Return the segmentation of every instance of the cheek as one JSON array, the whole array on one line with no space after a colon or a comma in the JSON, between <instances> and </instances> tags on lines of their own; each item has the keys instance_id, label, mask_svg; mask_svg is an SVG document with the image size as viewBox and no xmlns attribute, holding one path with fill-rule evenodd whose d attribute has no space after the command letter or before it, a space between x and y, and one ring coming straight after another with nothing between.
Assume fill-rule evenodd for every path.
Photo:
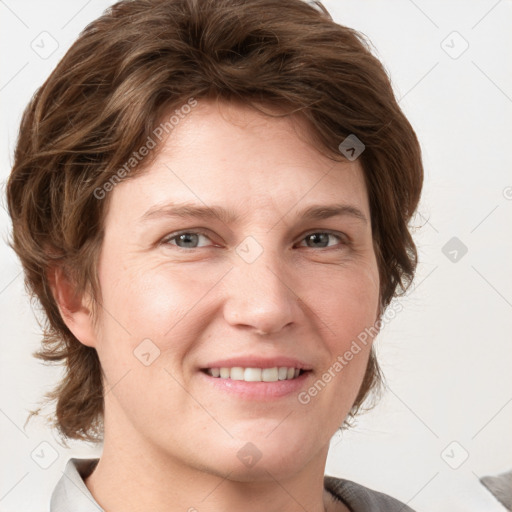
<instances>
[{"instance_id":1,"label":"cheek","mask_svg":"<svg viewBox=\"0 0 512 512\"><path fill-rule=\"evenodd\" d=\"M120 326L125 326L133 337L162 337L170 330L178 326L204 294L204 290L209 288L209 277L203 273L197 278L192 278L185 264L180 270L161 264L157 264L151 267L145 267L139 264L132 264L128 261L123 265L115 266L111 260L105 266L105 271L102 277L106 292L104 296L105 306L111 308L112 315Z\"/></svg>"},{"instance_id":2,"label":"cheek","mask_svg":"<svg viewBox=\"0 0 512 512\"><path fill-rule=\"evenodd\" d=\"M301 397L304 404L311 400L311 406L326 407L334 413L335 423L345 416L355 400L365 373L373 339L377 332L375 328L379 299L379 280L376 265L369 265L356 272L339 275L337 279L332 279L327 290L323 295L324 299L319 298L315 302L318 306L324 324L328 326L324 339L329 355L318 375L318 380Z\"/></svg>"},{"instance_id":3,"label":"cheek","mask_svg":"<svg viewBox=\"0 0 512 512\"><path fill-rule=\"evenodd\" d=\"M100 344L98 352L105 372L111 381L118 380L129 370L132 380L143 369L142 379L157 379L156 374L167 369L174 374L181 374L180 363L201 339L208 316L216 308L206 306L213 296L206 296L226 271L207 271L196 270L192 275L186 264L178 270L165 264L157 264L152 267L143 268L139 265L126 263L115 267L114 259L104 266L105 272L101 277L104 290L102 316L103 322L98 333ZM143 364L154 359L149 368L142 368ZM148 385L158 386L158 382L154 381Z\"/></svg>"},{"instance_id":4,"label":"cheek","mask_svg":"<svg viewBox=\"0 0 512 512\"><path fill-rule=\"evenodd\" d=\"M325 281L326 286L316 288L315 297L310 300L327 327L328 338L332 347L342 351L349 341L356 338L361 333L373 326L376 321L379 301L379 280L376 265L367 265L354 270L331 275L330 279Z\"/></svg>"}]
</instances>

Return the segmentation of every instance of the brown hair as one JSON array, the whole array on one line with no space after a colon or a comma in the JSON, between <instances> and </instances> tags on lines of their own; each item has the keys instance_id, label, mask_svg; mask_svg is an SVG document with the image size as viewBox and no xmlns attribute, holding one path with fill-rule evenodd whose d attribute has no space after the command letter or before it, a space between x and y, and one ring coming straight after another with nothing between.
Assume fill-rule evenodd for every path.
<instances>
[{"instance_id":1,"label":"brown hair","mask_svg":"<svg viewBox=\"0 0 512 512\"><path fill-rule=\"evenodd\" d=\"M107 189L106 182L134 177L144 169L139 164L129 173L120 172L138 148L146 144L164 115L194 99L213 98L242 102L257 107L265 104L301 117L309 124L315 144L332 159L344 160L338 146L348 135L354 135L366 145L360 157L369 195L374 242L381 282L380 297L381 315L394 296L404 292L412 280L417 262L417 252L407 225L419 202L423 178L420 146L412 128L395 99L387 74L362 34L334 22L319 1L315 7L301 0L124 0L110 7L100 18L88 25L29 103L23 115L11 173L7 186L8 206L13 225L11 245L23 263L26 290L43 306L44 318L42 349L34 355L46 361L65 363L66 376L46 398L56 401L56 427L64 437L94 441L102 438L103 398L101 368L96 351L77 340L63 321L50 287L49 274L56 265L62 267L75 284L77 297L86 292L101 306L101 293L95 268L102 242L103 223L110 195L101 200L95 191ZM359 409L371 390L378 389L382 377L372 349L364 380L347 422Z\"/></svg>"}]
</instances>

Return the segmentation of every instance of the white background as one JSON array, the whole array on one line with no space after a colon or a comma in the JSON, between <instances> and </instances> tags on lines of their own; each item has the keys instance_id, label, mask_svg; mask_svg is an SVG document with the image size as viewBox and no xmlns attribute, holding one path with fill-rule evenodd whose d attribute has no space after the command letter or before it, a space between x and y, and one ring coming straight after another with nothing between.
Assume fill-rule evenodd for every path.
<instances>
[{"instance_id":1,"label":"white background","mask_svg":"<svg viewBox=\"0 0 512 512\"><path fill-rule=\"evenodd\" d=\"M510 433L512 421L512 269L512 75L512 2L508 1L329 0L324 3L337 22L363 32L373 43L376 53L388 70L398 99L422 143L426 175L422 202L414 223L420 258L416 284L400 303L404 310L383 329L376 346L389 387L378 407L362 416L353 430L333 438L326 473L351 479L399 498L420 512L503 510L478 481L479 477L512 469L512 443ZM33 420L24 428L27 413L57 381L61 370L45 366L30 356L40 342L40 331L24 290L21 267L11 249L5 243L10 226L3 196L0 220L3 242L0 246L1 384L0 421L0 512L39 512L48 510L49 497L69 456L99 457L100 448L72 442L68 450L58 444L51 430L40 420ZM0 0L0 92L1 110L0 158L2 186L7 178L21 113L32 94L52 70L84 26L98 16L111 2L103 0L58 1ZM442 252L444 245L455 236L467 247L467 253L454 262ZM44 470L30 456L35 449L58 458ZM55 53L40 56L30 47L44 46L48 52L58 43Z\"/></svg>"}]
</instances>

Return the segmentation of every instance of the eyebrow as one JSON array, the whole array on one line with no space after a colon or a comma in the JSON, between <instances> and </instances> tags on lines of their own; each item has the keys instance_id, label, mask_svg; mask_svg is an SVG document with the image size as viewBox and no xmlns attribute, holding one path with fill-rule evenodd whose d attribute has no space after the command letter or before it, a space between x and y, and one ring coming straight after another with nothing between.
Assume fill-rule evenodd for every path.
<instances>
[{"instance_id":1,"label":"eyebrow","mask_svg":"<svg viewBox=\"0 0 512 512\"><path fill-rule=\"evenodd\" d=\"M166 218L192 218L210 220L217 218L226 224L235 223L240 217L232 210L224 207L215 205L211 206L199 205L192 203L167 203L165 204L156 204L145 212L139 219L140 223L145 223L153 219ZM298 217L304 220L320 220L338 216L348 216L368 224L367 218L363 212L355 206L347 204L320 204L318 205L313 205L299 212Z\"/></svg>"}]
</instances>

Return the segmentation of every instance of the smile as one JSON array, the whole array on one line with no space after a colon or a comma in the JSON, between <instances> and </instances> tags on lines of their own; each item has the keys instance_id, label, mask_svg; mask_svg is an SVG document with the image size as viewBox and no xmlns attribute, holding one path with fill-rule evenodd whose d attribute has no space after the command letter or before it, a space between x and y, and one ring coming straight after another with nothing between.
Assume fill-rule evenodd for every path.
<instances>
[{"instance_id":1,"label":"smile","mask_svg":"<svg viewBox=\"0 0 512 512\"><path fill-rule=\"evenodd\" d=\"M223 367L219 368L208 368L203 371L212 377L223 379L227 379L250 382L274 382L288 380L292 380L300 376L305 371L298 368L290 367L274 367L270 368L240 367Z\"/></svg>"}]
</instances>

